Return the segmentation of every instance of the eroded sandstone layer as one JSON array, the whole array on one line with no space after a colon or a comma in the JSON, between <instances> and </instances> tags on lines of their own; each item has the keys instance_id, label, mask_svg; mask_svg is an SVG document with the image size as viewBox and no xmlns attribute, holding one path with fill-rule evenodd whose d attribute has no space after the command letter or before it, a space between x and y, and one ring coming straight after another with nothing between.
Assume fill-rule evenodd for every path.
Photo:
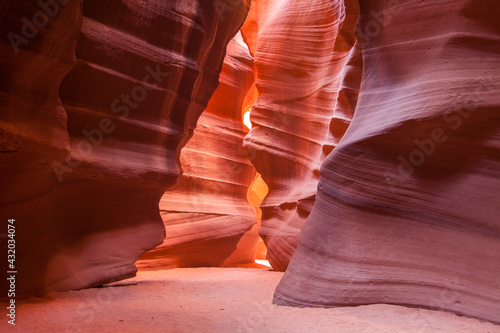
<instances>
[{"instance_id":1,"label":"eroded sandstone layer","mask_svg":"<svg viewBox=\"0 0 500 333\"><path fill-rule=\"evenodd\" d=\"M316 203L303 228L297 250L275 294L275 303L300 306L331 306L388 303L445 310L464 315L500 323L500 192L500 26L497 19L500 12L500 3L496 1L393 1L379 2L364 0L360 2L361 15L357 34L363 57L363 77L354 118L344 137L322 165Z\"/></svg>"},{"instance_id":2,"label":"eroded sandstone layer","mask_svg":"<svg viewBox=\"0 0 500 333\"><path fill-rule=\"evenodd\" d=\"M176 188L165 192L160 202L160 212L165 225L166 237L163 244L143 255L137 263L138 269L161 269L178 267L219 266L224 263L230 264L225 260L232 256L243 234L252 228L257 222L256 210L248 202L247 193L255 175L255 170L242 147L243 139L249 130L243 125L243 113L253 102L247 95L254 81L253 70L253 58L239 33L229 44L218 87L199 120L194 135L182 151L180 158L183 174ZM232 263L245 263L254 262L258 237L257 230L242 249L231 258Z\"/></svg>"},{"instance_id":3,"label":"eroded sandstone layer","mask_svg":"<svg viewBox=\"0 0 500 333\"><path fill-rule=\"evenodd\" d=\"M196 122L217 86L227 44L243 23L250 4L226 0L208 1L68 1L59 0L50 8L33 1L15 1L1 2L2 71L0 112L2 193L0 202L2 221L12 218L16 219L16 263L18 292L72 289L99 284L135 274L134 262L141 254L162 242L164 229L158 209L158 203L165 189L176 183L179 174L178 163L180 150L192 135ZM2 269L7 261L2 259Z\"/></svg>"},{"instance_id":4,"label":"eroded sandstone layer","mask_svg":"<svg viewBox=\"0 0 500 333\"><path fill-rule=\"evenodd\" d=\"M260 232L268 248L267 257L274 269L285 270L295 250L301 228L315 201L320 165L332 148L332 139L329 125L336 109L344 71L354 40L354 24L359 13L355 3L347 7L342 3L323 0L308 1L287 0L283 1L266 1L254 3L243 30L250 46L255 48L255 68L259 95L251 113L252 129L245 139L244 147L249 151L250 159L269 187L269 193L262 204L262 225Z\"/></svg>"}]
</instances>

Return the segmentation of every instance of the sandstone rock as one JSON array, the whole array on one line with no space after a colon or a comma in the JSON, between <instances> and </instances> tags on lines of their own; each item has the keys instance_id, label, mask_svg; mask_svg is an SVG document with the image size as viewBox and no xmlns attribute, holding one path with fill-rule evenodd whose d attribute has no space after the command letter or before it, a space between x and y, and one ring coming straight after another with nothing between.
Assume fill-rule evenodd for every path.
<instances>
[{"instance_id":1,"label":"sandstone rock","mask_svg":"<svg viewBox=\"0 0 500 333\"><path fill-rule=\"evenodd\" d=\"M99 1L70 1L60 6L53 16L32 1L7 1L2 3L2 37L10 31L23 31L23 17L37 19L44 11L49 20L16 54L8 41L1 42L2 58L1 118L2 142L2 220L15 217L17 225L17 243L18 287L23 291L36 291L74 289L95 285L135 274L134 262L141 254L162 242L164 229L158 210L158 203L165 189L176 183L179 174L178 161L180 150L192 135L196 122L217 86L227 44L241 27L249 6L248 2L220 1Z\"/></svg>"},{"instance_id":2,"label":"sandstone rock","mask_svg":"<svg viewBox=\"0 0 500 333\"><path fill-rule=\"evenodd\" d=\"M319 175L319 168L329 150L324 147L330 145L331 137L329 125L335 110L343 76L344 69L354 42L354 25L358 14L355 6L345 7L340 3L319 0L311 2L288 0L271 3L264 0L263 5L269 11L266 16L261 16L262 11L258 9L259 2L252 8L249 19L255 24L246 23L244 32L250 45L255 44L255 65L259 95L251 113L251 120L254 126L246 137L244 146L250 153L251 160L269 188L269 193L261 206L263 213L260 233L268 248L267 257L274 269L285 270L297 244L300 230L314 203Z\"/></svg>"},{"instance_id":3,"label":"sandstone rock","mask_svg":"<svg viewBox=\"0 0 500 333\"><path fill-rule=\"evenodd\" d=\"M262 30L267 21L280 13L278 8L281 4L282 0L255 0L251 2L251 6L246 19L241 29L244 39L249 48L252 55L255 55L256 46L258 39L259 32Z\"/></svg>"},{"instance_id":4,"label":"sandstone rock","mask_svg":"<svg viewBox=\"0 0 500 333\"><path fill-rule=\"evenodd\" d=\"M35 1L3 1L0 7L1 54L0 77L0 179L1 183L0 216L2 222L1 271L19 271L16 281L16 290L40 290L45 288L45 276L48 262L63 240L58 240L61 232L59 223L55 221L54 213L61 209L62 195L55 190L59 184L51 166L51 161L63 161L69 149L69 138L66 127L66 114L59 97L59 89L62 79L76 63L75 49L81 24L81 3L77 1L53 8L56 15L50 18ZM15 219L15 259L7 267L7 219ZM6 280L2 279L0 284L4 292Z\"/></svg>"},{"instance_id":5,"label":"sandstone rock","mask_svg":"<svg viewBox=\"0 0 500 333\"><path fill-rule=\"evenodd\" d=\"M137 264L140 269L161 269L179 267L208 266L219 266L223 264L254 262L257 242L259 238L257 231L240 246L239 254L234 252L244 233L257 224L257 212L247 201L247 193L255 175L255 170L241 146L248 129L243 125L243 114L251 101L245 98L253 83L253 60L240 33L229 43L220 79L219 86L199 120L193 136L181 153L180 160L184 172L177 187L166 192L160 202L160 211L166 228L166 237L163 244L143 255Z\"/></svg>"},{"instance_id":6,"label":"sandstone rock","mask_svg":"<svg viewBox=\"0 0 500 333\"><path fill-rule=\"evenodd\" d=\"M275 303L300 306L332 306L387 303L443 310L500 323L500 286L498 276L500 272L500 94L500 30L497 21L500 5L497 1L473 1L458 0L431 2L398 1L386 2L360 1L361 14L358 35L363 57L363 78L353 121L339 144L322 165L316 203L302 230L299 246L275 294Z\"/></svg>"}]
</instances>

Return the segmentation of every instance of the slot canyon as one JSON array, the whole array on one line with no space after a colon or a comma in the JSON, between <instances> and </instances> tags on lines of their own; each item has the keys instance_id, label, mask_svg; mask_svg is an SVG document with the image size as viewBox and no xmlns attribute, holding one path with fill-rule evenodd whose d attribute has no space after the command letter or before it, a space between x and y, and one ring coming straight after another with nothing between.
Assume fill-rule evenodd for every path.
<instances>
[{"instance_id":1,"label":"slot canyon","mask_svg":"<svg viewBox=\"0 0 500 333\"><path fill-rule=\"evenodd\" d=\"M500 3L496 0L85 0L0 0L0 156L1 332L391 332L500 332Z\"/></svg>"}]
</instances>

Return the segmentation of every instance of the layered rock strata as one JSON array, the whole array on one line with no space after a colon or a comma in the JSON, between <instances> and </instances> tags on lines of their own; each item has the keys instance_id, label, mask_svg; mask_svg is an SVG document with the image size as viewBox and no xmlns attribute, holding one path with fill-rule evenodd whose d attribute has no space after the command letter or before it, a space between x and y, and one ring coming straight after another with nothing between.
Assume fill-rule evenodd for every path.
<instances>
[{"instance_id":1,"label":"layered rock strata","mask_svg":"<svg viewBox=\"0 0 500 333\"><path fill-rule=\"evenodd\" d=\"M178 162L180 150L192 135L197 120L217 87L227 44L238 31L248 11L249 3L220 0L215 2L193 1L70 1L49 2L5 1L1 4L3 37L11 31L28 41L6 40L2 41L2 77L0 125L2 132L2 219L16 218L18 289L23 292L73 289L96 285L135 274L134 262L141 254L162 242L164 229L158 209L158 203L165 189L176 183L179 173Z\"/></svg>"},{"instance_id":2,"label":"layered rock strata","mask_svg":"<svg viewBox=\"0 0 500 333\"><path fill-rule=\"evenodd\" d=\"M259 238L257 230L241 244L239 251L235 253L238 244L244 234L257 224L257 212L247 201L247 193L255 175L255 170L242 147L243 139L248 130L243 123L243 112L254 102L247 98L253 83L253 58L239 33L229 44L218 87L199 120L193 136L181 153L180 160L184 172L177 187L166 192L160 202L160 212L165 225L166 237L163 244L143 255L137 264L140 269L161 269L179 267L214 266L235 263L249 263L255 260L257 242Z\"/></svg>"},{"instance_id":3,"label":"layered rock strata","mask_svg":"<svg viewBox=\"0 0 500 333\"><path fill-rule=\"evenodd\" d=\"M306 2L294 0L272 2L265 1L261 4L269 12L263 16L259 1L252 8L243 31L251 46L255 45L255 66L259 96L251 112L252 129L245 139L244 147L249 151L250 159L269 187L269 193L262 204L262 225L260 232L268 248L267 257L274 269L285 270L296 247L301 228L314 204L321 163L332 148L332 136L329 125L336 109L345 66L354 43L354 26L358 13L355 3L347 6L339 2L319 0Z\"/></svg>"},{"instance_id":4,"label":"layered rock strata","mask_svg":"<svg viewBox=\"0 0 500 333\"><path fill-rule=\"evenodd\" d=\"M362 0L360 4L361 14L357 34L362 51L363 76L354 118L344 137L322 165L316 203L302 230L298 248L274 296L275 303L299 306L331 306L388 303L443 310L500 323L500 219L500 30L497 21L500 5L497 1L467 1L463 0L430 2L398 1L378 2Z\"/></svg>"}]
</instances>

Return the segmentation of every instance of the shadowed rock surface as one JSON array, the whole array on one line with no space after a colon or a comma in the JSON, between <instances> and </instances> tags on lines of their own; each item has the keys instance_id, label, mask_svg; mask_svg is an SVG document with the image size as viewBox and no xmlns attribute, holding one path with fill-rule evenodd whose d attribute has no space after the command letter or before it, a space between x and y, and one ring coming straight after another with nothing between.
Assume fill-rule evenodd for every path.
<instances>
[{"instance_id":1,"label":"shadowed rock surface","mask_svg":"<svg viewBox=\"0 0 500 333\"><path fill-rule=\"evenodd\" d=\"M59 5L55 15L26 43L21 44L17 54L5 36L8 31L23 34L23 17L38 17L46 10L29 1L5 1L1 2L2 28L2 98L0 118L2 191L6 194L1 196L2 220L16 218L18 289L26 292L83 288L134 275L136 271L134 263L141 254L162 242L164 229L157 205L165 189L175 184L179 175L178 160L181 149L192 135L197 120L217 87L227 44L242 25L249 6L247 2L218 1L224 6L231 6L230 15L225 15L210 1L99 1L85 0Z\"/></svg>"}]
</instances>

